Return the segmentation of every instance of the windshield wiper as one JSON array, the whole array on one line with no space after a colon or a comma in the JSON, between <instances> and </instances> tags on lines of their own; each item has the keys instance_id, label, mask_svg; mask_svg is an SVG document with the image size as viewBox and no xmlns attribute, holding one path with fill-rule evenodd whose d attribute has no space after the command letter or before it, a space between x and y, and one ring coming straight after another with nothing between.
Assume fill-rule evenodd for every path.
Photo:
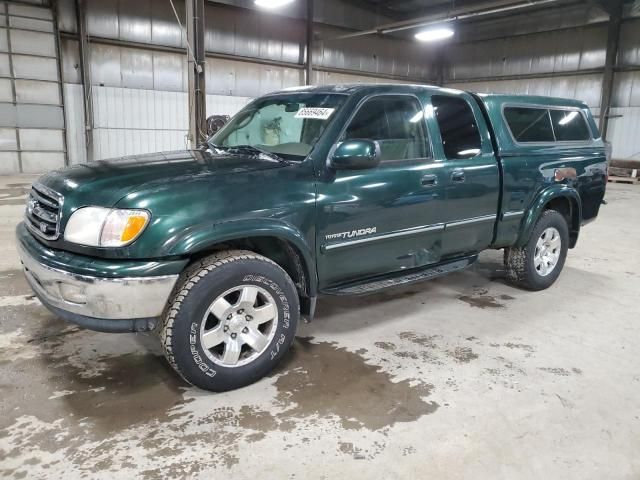
<instances>
[{"instance_id":1,"label":"windshield wiper","mask_svg":"<svg viewBox=\"0 0 640 480\"><path fill-rule=\"evenodd\" d=\"M238 151L248 151L259 154L262 154L280 162L286 162L286 160L277 154L261 148L250 145L235 145L237 146L225 147L229 151L237 150Z\"/></svg>"}]
</instances>

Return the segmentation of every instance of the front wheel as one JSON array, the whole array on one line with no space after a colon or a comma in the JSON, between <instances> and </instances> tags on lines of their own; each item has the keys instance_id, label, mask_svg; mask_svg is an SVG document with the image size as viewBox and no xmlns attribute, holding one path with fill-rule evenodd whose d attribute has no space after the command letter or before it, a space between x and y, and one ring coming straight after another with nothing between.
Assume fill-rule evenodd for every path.
<instances>
[{"instance_id":1,"label":"front wheel","mask_svg":"<svg viewBox=\"0 0 640 480\"><path fill-rule=\"evenodd\" d=\"M526 245L520 248L505 248L505 264L507 271L507 279L512 283L520 287L535 291L546 289L554 283L562 271L568 250L569 238L568 226L564 217L558 212L554 210L545 210L533 229Z\"/></svg>"},{"instance_id":2,"label":"front wheel","mask_svg":"<svg viewBox=\"0 0 640 480\"><path fill-rule=\"evenodd\" d=\"M167 360L186 381L205 390L223 391L245 386L261 378L274 368L289 348L294 338L299 318L299 300L295 286L285 271L271 260L252 252L236 250L219 252L191 266L182 276L167 309L159 332Z\"/></svg>"}]
</instances>

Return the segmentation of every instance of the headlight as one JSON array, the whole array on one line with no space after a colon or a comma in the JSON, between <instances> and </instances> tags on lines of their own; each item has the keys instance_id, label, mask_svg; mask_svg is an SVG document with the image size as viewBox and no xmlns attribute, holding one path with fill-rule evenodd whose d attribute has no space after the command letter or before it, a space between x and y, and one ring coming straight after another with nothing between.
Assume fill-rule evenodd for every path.
<instances>
[{"instance_id":1,"label":"headlight","mask_svg":"<svg viewBox=\"0 0 640 480\"><path fill-rule=\"evenodd\" d=\"M64 234L65 240L77 244L100 247L119 247L127 245L134 241L142 232L148 223L150 216L146 210L112 209L97 207L83 207L74 212L67 223Z\"/></svg>"}]
</instances>

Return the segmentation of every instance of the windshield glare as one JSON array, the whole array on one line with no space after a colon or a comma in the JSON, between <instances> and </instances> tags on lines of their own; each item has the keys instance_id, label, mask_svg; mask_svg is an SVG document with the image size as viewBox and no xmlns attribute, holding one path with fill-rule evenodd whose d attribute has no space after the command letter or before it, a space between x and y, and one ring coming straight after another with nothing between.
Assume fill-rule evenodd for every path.
<instances>
[{"instance_id":1,"label":"windshield glare","mask_svg":"<svg viewBox=\"0 0 640 480\"><path fill-rule=\"evenodd\" d=\"M266 97L256 100L235 115L230 122L208 140L208 143L225 148L229 148L247 145L271 152L289 160L302 160L309 154L340 106L344 103L346 96L333 94L287 94Z\"/></svg>"}]
</instances>

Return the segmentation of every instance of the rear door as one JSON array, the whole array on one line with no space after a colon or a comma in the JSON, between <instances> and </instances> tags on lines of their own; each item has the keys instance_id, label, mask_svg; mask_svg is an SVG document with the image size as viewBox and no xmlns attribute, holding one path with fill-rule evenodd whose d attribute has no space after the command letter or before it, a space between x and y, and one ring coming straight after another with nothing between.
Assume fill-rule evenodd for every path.
<instances>
[{"instance_id":1,"label":"rear door","mask_svg":"<svg viewBox=\"0 0 640 480\"><path fill-rule=\"evenodd\" d=\"M446 206L445 213L445 228L442 241L442 257L448 257L477 252L492 244L500 194L500 173L485 120L478 106L468 93L439 92L431 96L434 123L439 134L439 141L434 149L438 158L445 165L444 174Z\"/></svg>"}]
</instances>

